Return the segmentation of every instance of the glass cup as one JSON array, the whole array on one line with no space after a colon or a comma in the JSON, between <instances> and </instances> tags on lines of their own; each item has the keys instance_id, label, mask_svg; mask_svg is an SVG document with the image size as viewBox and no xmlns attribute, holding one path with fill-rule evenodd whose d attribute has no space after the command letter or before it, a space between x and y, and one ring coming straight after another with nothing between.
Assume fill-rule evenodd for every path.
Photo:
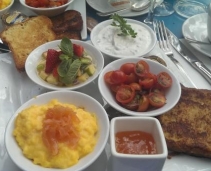
<instances>
[{"instance_id":1,"label":"glass cup","mask_svg":"<svg viewBox=\"0 0 211 171\"><path fill-rule=\"evenodd\" d=\"M206 13L207 11L207 6L202 3L195 0L177 0L175 4L174 5L174 9L176 13L185 18L188 18L194 15L202 13Z\"/></svg>"}]
</instances>

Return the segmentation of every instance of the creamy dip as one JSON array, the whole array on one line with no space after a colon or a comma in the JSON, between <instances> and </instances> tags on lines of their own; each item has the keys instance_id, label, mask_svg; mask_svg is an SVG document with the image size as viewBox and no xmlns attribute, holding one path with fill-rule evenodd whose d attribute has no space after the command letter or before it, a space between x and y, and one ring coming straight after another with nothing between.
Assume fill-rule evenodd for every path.
<instances>
[{"instance_id":1,"label":"creamy dip","mask_svg":"<svg viewBox=\"0 0 211 171\"><path fill-rule=\"evenodd\" d=\"M109 25L104 28L99 32L97 40L97 43L99 47L103 52L111 54L126 56L129 56L138 55L147 50L151 44L151 37L150 33L146 28L141 25L130 23L130 24L133 29L137 34L136 38L132 38L131 36L121 36L117 35L121 32L120 28L113 26Z\"/></svg>"}]
</instances>

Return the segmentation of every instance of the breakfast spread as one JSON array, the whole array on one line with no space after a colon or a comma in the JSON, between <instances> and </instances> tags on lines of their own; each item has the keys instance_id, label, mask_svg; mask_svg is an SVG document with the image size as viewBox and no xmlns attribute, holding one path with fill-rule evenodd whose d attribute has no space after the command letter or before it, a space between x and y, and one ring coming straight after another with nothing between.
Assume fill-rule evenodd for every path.
<instances>
[{"instance_id":1,"label":"breakfast spread","mask_svg":"<svg viewBox=\"0 0 211 171\"><path fill-rule=\"evenodd\" d=\"M148 111L162 107L166 104L165 91L168 91L172 84L172 79L170 75L166 72L159 72L158 74L154 74L150 72L150 68L147 62L143 60L141 60L136 63L126 63L122 64L118 70L114 70L107 72L104 76L105 83L107 84L111 91L114 95L116 100L120 105L129 110L140 112Z\"/></svg>"},{"instance_id":2,"label":"breakfast spread","mask_svg":"<svg viewBox=\"0 0 211 171\"><path fill-rule=\"evenodd\" d=\"M52 99L49 103L41 105L33 105L20 112L17 117L15 123L13 134L24 155L28 158L32 160L35 164L50 168L66 168L76 164L81 158L92 152L94 148L97 141L96 135L98 131L98 127L97 120L95 114L91 113L80 107L70 104L60 102L56 99Z\"/></svg>"},{"instance_id":3,"label":"breakfast spread","mask_svg":"<svg viewBox=\"0 0 211 171\"><path fill-rule=\"evenodd\" d=\"M210 143L211 139L210 134L211 130L210 126L211 122L210 116L211 110L211 92L210 90L190 88L182 87L182 92L181 97L177 105L172 109L168 112L162 115L158 116L160 122L163 129L167 144L168 149L172 151L183 153L191 155L203 157L207 157L211 158L211 148Z\"/></svg>"},{"instance_id":4,"label":"breakfast spread","mask_svg":"<svg viewBox=\"0 0 211 171\"><path fill-rule=\"evenodd\" d=\"M60 49L49 49L42 54L42 60L38 63L37 68L38 75L44 80L49 83L54 85L61 86L72 86L82 83L80 82L84 82L91 76L95 73L96 69L95 65L92 60L92 57L87 54L86 51L83 46L75 44L72 43L70 39L64 37L61 41L60 45L58 45Z\"/></svg>"},{"instance_id":5,"label":"breakfast spread","mask_svg":"<svg viewBox=\"0 0 211 171\"><path fill-rule=\"evenodd\" d=\"M117 132L115 135L115 139L116 151L120 153L127 154L137 154L135 155L142 154L157 154L156 144L153 136L149 133L141 131L123 131L121 132Z\"/></svg>"}]
</instances>

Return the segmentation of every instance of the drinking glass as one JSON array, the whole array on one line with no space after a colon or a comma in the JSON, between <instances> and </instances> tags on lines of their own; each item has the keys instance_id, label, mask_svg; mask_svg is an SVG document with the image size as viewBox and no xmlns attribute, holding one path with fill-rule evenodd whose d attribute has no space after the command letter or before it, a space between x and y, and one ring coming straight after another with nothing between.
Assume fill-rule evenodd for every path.
<instances>
[{"instance_id":1,"label":"drinking glass","mask_svg":"<svg viewBox=\"0 0 211 171\"><path fill-rule=\"evenodd\" d=\"M175 12L179 15L185 18L188 18L194 15L202 13L206 13L207 11L207 6L204 4L195 0L177 0L175 4L174 5Z\"/></svg>"},{"instance_id":2,"label":"drinking glass","mask_svg":"<svg viewBox=\"0 0 211 171\"><path fill-rule=\"evenodd\" d=\"M154 15L157 16L167 16L172 14L173 12L174 14L174 9L172 4L164 0L161 4L156 6L154 10Z\"/></svg>"}]
</instances>

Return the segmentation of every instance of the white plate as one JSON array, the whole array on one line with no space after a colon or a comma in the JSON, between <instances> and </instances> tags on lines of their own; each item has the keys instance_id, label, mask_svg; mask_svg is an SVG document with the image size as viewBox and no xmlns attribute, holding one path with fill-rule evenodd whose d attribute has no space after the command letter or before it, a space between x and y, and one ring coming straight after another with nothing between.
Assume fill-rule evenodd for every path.
<instances>
[{"instance_id":1,"label":"white plate","mask_svg":"<svg viewBox=\"0 0 211 171\"><path fill-rule=\"evenodd\" d=\"M111 6L108 2L108 0L86 0L86 1L91 7L100 12L107 12L115 10L116 8ZM148 8L144 10L139 12L135 12L128 10L122 11L124 12L119 12L118 14L124 17L131 17L143 15L147 13L148 13ZM160 4L164 1L162 0L156 0L156 5Z\"/></svg>"},{"instance_id":2,"label":"white plate","mask_svg":"<svg viewBox=\"0 0 211 171\"><path fill-rule=\"evenodd\" d=\"M84 0L74 0L73 4L70 5L67 9L67 10L72 9L79 11L81 13L83 21L83 28L81 32L81 36L83 40L87 38L87 32L86 15L86 1ZM10 10L11 12L14 11L20 11L24 13L24 14L29 16L32 15L36 15L36 14L21 5L20 2L15 0L15 2L11 8ZM1 21L0 24L0 31L1 31L3 27Z\"/></svg>"},{"instance_id":3,"label":"white plate","mask_svg":"<svg viewBox=\"0 0 211 171\"><path fill-rule=\"evenodd\" d=\"M24 103L33 97L40 94L49 91L34 83L27 77L26 73L21 73L16 70L12 57L10 53L7 54L0 54L0 78L1 82L0 87L0 143L0 171L21 171L14 163L10 158L7 153L5 148L4 139L4 132L7 124L10 118L19 107ZM164 167L162 171L211 171L211 159L207 159L203 158L188 156L188 155L179 154L171 157L171 158L166 160ZM110 146L108 142L105 149L97 160L91 165L83 171L109 171L110 163L109 156L110 158ZM93 97L97 100L105 107L106 103L101 96L97 85L97 81L95 81L92 83L77 91L83 92ZM166 60L167 64L172 71L178 71L176 67L166 55L157 47L150 54L157 55L162 57ZM203 88L211 89L209 84L200 76L196 76L197 72L194 70L188 70L193 74L191 78L195 83L199 82L198 84ZM108 115L113 115L111 116L119 115L119 112L112 110L111 111L109 107L108 111ZM174 72L179 79L183 79L179 74L179 72ZM175 52L175 58L179 57ZM185 60L182 64L186 64ZM188 65L184 68L187 69Z\"/></svg>"},{"instance_id":4,"label":"white plate","mask_svg":"<svg viewBox=\"0 0 211 171\"><path fill-rule=\"evenodd\" d=\"M37 72L36 68L42 57L42 53L47 51L49 49L55 49L60 45L61 41L62 40L57 40L49 42L48 42L38 47L31 52L27 58L25 65L25 69L28 76L32 81L41 86L51 90L75 90L83 87L91 83L96 79L103 68L104 66L104 58L101 52L93 46L90 44L83 41L77 40L72 40L72 43L78 44L84 47L85 50L88 55L92 57L92 60L95 65L96 65L96 69L95 73L91 76L90 75L89 79L79 84L74 85L69 87L62 87L51 84L41 79Z\"/></svg>"},{"instance_id":5,"label":"white plate","mask_svg":"<svg viewBox=\"0 0 211 171\"><path fill-rule=\"evenodd\" d=\"M198 14L187 19L183 24L182 28L182 32L184 37L187 37L201 41L208 42L207 31L207 18L208 14L206 13L202 13L204 14ZM211 57L211 45L199 44L194 43L190 43L191 46L203 54L209 56L207 57Z\"/></svg>"},{"instance_id":6,"label":"white plate","mask_svg":"<svg viewBox=\"0 0 211 171\"><path fill-rule=\"evenodd\" d=\"M120 58L143 57L141 56L143 56L150 52L155 46L157 41L156 36L154 32L149 26L142 22L136 20L130 19L124 19L126 20L128 24L133 24L138 26L135 30L138 34L134 42L138 42L138 40L140 40L140 45L136 43L127 44L124 44L120 42L116 41L116 42L114 42L110 40L115 40L115 36L120 37L113 33L108 33L104 30L103 29L108 26L110 26L113 20L111 19L102 22L95 26L92 31L90 37L92 44L104 54L105 54L113 58L119 59ZM129 51L128 49L124 47L131 46L129 45L138 47L138 45L140 46L136 51L136 53L134 49L134 54L128 54L125 52ZM117 42L117 46L118 48L111 50L111 46L115 44ZM107 36L108 37L107 42L101 41L98 39L107 40L103 38ZM141 44L147 45L143 48L142 49ZM105 36L103 33L101 36L102 30L105 32ZM124 38L119 40L124 41ZM145 40L149 41L147 42L147 44ZM111 42L113 43L111 45L110 41ZM120 46L121 50L120 49L118 46Z\"/></svg>"}]
</instances>

